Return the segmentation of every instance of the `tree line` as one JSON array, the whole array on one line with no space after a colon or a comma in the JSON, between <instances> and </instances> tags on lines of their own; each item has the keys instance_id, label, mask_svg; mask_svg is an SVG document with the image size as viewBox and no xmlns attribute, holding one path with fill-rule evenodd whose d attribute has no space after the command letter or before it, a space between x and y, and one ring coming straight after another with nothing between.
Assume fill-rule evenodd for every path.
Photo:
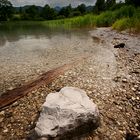
<instances>
[{"instance_id":1,"label":"tree line","mask_svg":"<svg viewBox=\"0 0 140 140\"><path fill-rule=\"evenodd\" d=\"M27 7L23 8L21 7L19 12L18 12L21 16L22 19L27 20L31 20L29 19L36 20L49 20L58 19L67 18L75 16L79 16L84 14L88 11L86 11L86 7L85 4L82 4L76 7L77 8L72 8L71 4L70 6L69 4L68 6L57 9L55 8L51 8L48 4L43 7L39 7L34 5Z\"/></svg>"},{"instance_id":2,"label":"tree line","mask_svg":"<svg viewBox=\"0 0 140 140\"><path fill-rule=\"evenodd\" d=\"M119 2L121 3L116 3L116 0L97 0L95 4L95 6L88 6L88 8L85 4L81 4L74 8L70 5L63 7L52 8L47 4L43 7L33 5L29 6L21 7L13 7L13 5L7 0L0 0L0 21L17 20L50 20L67 18L84 15L90 12L90 13L99 14L104 11L107 10L114 10L114 9L122 7L122 6L127 4L129 5L140 6L140 0L125 0L125 3Z\"/></svg>"}]
</instances>

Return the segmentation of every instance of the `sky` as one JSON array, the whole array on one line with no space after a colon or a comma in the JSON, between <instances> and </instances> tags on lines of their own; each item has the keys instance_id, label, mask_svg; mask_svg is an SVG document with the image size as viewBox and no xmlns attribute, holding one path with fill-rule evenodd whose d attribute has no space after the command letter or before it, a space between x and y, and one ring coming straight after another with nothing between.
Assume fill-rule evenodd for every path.
<instances>
[{"instance_id":1,"label":"sky","mask_svg":"<svg viewBox=\"0 0 140 140\"><path fill-rule=\"evenodd\" d=\"M52 7L59 6L61 7L66 6L70 4L75 7L76 6L82 3L86 4L87 5L94 5L96 1L97 0L8 0L15 6L21 6L28 5L32 5L45 6L43 5L48 4Z\"/></svg>"}]
</instances>

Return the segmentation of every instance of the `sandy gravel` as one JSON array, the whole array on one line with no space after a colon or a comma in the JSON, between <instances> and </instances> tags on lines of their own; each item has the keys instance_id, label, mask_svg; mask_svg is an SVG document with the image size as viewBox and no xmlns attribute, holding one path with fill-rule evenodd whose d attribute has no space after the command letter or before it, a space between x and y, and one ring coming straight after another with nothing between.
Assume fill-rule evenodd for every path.
<instances>
[{"instance_id":1,"label":"sandy gravel","mask_svg":"<svg viewBox=\"0 0 140 140\"><path fill-rule=\"evenodd\" d=\"M140 45L140 39L138 35L129 34L124 32L120 33L113 31L109 28L100 28L90 32L93 40L98 42L98 45L95 45L93 55L91 53L89 57L81 62L63 75L61 75L53 82L49 85L44 86L29 94L8 107L8 108L0 112L0 139L5 140L15 140L26 139L26 138L35 126L36 121L40 112L42 103L44 102L46 96L51 92L60 90L63 86L71 86L78 87L85 90L90 98L98 105L100 113L101 121L101 125L96 131L91 134L86 135L83 139L88 140L126 140L140 138L140 53L139 49ZM122 42L126 43L126 48L120 49L114 49L113 45L118 43Z\"/></svg>"}]
</instances>

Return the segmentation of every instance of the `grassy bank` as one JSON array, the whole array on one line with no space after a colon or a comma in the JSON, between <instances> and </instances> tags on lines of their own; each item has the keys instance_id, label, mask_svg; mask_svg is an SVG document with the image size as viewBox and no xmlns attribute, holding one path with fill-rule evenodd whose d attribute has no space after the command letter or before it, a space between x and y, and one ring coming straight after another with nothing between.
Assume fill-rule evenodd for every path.
<instances>
[{"instance_id":1,"label":"grassy bank","mask_svg":"<svg viewBox=\"0 0 140 140\"><path fill-rule=\"evenodd\" d=\"M107 11L98 15L89 14L84 16L77 17L68 19L57 20L49 21L44 22L43 24L48 26L51 27L61 27L69 28L78 27L108 27L112 26L114 29L121 30L129 29L131 30L140 32L140 8L137 8L137 9L132 6L126 6L114 11Z\"/></svg>"},{"instance_id":2,"label":"grassy bank","mask_svg":"<svg viewBox=\"0 0 140 140\"><path fill-rule=\"evenodd\" d=\"M18 26L22 28L29 28L31 25L32 29L34 26L39 26L51 28L82 28L89 27L87 28L102 27L108 27L112 26L114 28L112 29L123 30L128 29L132 31L135 31L140 32L140 8L136 8L132 6L124 6L114 11L106 11L102 13L99 15L88 14L84 16L80 16L72 18L56 20L44 21L29 21L20 21L20 25L19 22L15 22L5 23L4 26L10 28L8 27L12 28L14 26ZM3 24L0 25L1 26L3 26Z\"/></svg>"}]
</instances>

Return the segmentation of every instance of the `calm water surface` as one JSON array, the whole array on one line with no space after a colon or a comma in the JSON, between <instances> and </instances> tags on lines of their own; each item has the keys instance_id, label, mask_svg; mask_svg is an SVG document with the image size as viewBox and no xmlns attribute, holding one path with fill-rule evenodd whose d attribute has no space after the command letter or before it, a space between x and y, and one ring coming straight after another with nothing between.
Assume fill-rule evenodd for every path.
<instances>
[{"instance_id":1,"label":"calm water surface","mask_svg":"<svg viewBox=\"0 0 140 140\"><path fill-rule=\"evenodd\" d=\"M9 89L19 86L26 82L36 78L39 75L49 70L67 63L74 61L82 56L91 54L97 50L93 48L97 42L94 42L92 37L90 35L87 30L74 30L70 31L62 30L52 30L45 28L37 27L37 26L30 28L19 28L18 27L13 29L12 28L8 29L0 29L0 92L2 93Z\"/></svg>"}]
</instances>

